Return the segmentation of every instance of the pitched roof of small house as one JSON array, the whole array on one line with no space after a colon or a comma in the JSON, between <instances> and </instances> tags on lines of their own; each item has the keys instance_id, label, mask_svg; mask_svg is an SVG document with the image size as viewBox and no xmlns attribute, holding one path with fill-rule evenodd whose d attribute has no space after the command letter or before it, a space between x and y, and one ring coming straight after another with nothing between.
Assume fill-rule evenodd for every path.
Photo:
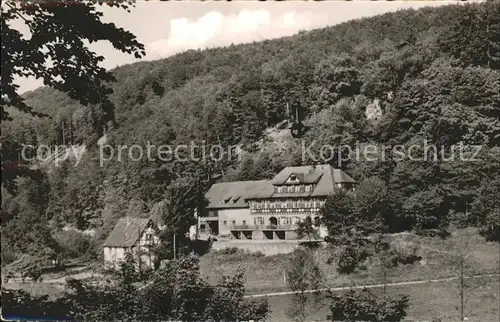
<instances>
[{"instance_id":1,"label":"pitched roof of small house","mask_svg":"<svg viewBox=\"0 0 500 322\"><path fill-rule=\"evenodd\" d=\"M102 247L131 247L138 241L142 234L149 224L153 224L152 219L148 218L140 218L126 217L124 218L120 218L115 226L104 243Z\"/></svg>"}]
</instances>

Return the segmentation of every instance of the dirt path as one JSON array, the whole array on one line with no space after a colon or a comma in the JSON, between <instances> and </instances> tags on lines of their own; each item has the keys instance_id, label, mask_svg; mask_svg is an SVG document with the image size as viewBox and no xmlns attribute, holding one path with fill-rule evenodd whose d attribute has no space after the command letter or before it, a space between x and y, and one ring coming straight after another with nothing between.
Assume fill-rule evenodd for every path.
<instances>
[{"instance_id":1,"label":"dirt path","mask_svg":"<svg viewBox=\"0 0 500 322\"><path fill-rule=\"evenodd\" d=\"M446 282L458 279L458 277L449 277L447 278L424 280L408 281L404 282L388 283L384 286L392 287L390 286L398 286L413 285L429 283ZM363 285L342 287L330 288L325 288L313 290L308 290L304 293L312 293L328 291L343 291L351 289L376 288L382 288L385 284L373 284L369 285ZM283 296L287 295L298 294L299 292L288 291L286 292L265 293L261 294L247 295L243 296L246 298L256 298L274 296ZM500 276L500 273L492 274L476 275L472 278L491 277Z\"/></svg>"},{"instance_id":2,"label":"dirt path","mask_svg":"<svg viewBox=\"0 0 500 322\"><path fill-rule=\"evenodd\" d=\"M91 277L102 277L103 275L99 273L93 271L88 267L83 267L73 271L69 274L64 276L58 277L48 277L42 278L41 282L48 284L66 284L66 280L69 278L80 279L85 279ZM5 284L8 285L12 283L21 283L22 279L18 277L13 277L5 281ZM30 279L26 277L26 281L30 282Z\"/></svg>"}]
</instances>

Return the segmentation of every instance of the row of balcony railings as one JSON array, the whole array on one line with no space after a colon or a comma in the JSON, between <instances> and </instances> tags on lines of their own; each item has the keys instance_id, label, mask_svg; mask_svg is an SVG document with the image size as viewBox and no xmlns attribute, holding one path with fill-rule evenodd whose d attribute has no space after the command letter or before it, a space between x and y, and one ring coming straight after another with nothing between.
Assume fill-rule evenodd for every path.
<instances>
[{"instance_id":1,"label":"row of balcony railings","mask_svg":"<svg viewBox=\"0 0 500 322\"><path fill-rule=\"evenodd\" d=\"M229 229L238 230L293 230L297 229L297 224L264 224L260 225L256 224L252 225L246 224L231 224L233 225L229 225Z\"/></svg>"}]
</instances>

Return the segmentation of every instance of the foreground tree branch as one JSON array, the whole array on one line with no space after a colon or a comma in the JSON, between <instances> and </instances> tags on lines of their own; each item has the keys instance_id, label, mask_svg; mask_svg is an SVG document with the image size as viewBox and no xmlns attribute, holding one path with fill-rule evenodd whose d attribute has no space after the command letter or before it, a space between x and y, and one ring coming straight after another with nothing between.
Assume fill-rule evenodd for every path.
<instances>
[{"instance_id":1,"label":"foreground tree branch","mask_svg":"<svg viewBox=\"0 0 500 322\"><path fill-rule=\"evenodd\" d=\"M97 104L102 108L105 122L113 121L113 105L107 97L113 92L106 84L115 80L112 74L99 65L105 59L88 48L88 44L100 41L109 41L114 48L125 53L133 54L138 59L145 55L144 47L133 34L111 23L101 22L103 14L97 9L104 5L121 8L129 11L134 1L69 1L61 0L56 2L52 1L3 1L0 20L2 41L1 48L2 62L1 93L2 119L10 119L5 107L10 106L27 113L38 115L24 101L19 92L19 85L14 83L15 79L26 77L41 79L45 85L66 93L72 98L84 105ZM25 35L14 26L14 22L21 18L29 29Z\"/></svg>"}]
</instances>

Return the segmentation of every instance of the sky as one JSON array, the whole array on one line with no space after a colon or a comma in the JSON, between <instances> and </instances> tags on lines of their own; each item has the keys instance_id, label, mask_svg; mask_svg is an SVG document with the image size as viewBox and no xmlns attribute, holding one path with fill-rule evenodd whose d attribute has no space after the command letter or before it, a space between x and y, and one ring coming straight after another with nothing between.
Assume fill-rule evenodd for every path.
<instances>
[{"instance_id":1,"label":"sky","mask_svg":"<svg viewBox=\"0 0 500 322\"><path fill-rule=\"evenodd\" d=\"M190 49L214 47L257 41L293 35L302 30L310 30L333 25L350 20L366 17L407 8L418 8L426 6L436 6L457 3L457 1L326 1L319 2L307 1L284 1L280 2L268 1L264 2L256 1L178 1L172 2L142 1L138 0L130 13L116 8L103 7L103 21L113 22L118 26L130 31L136 35L139 41L145 45L147 55L140 60L151 60L160 59ZM99 42L91 45L92 49L106 58L102 64L107 69L139 61L132 56L116 50L108 43ZM42 85L40 80L23 78L16 80L21 92L32 90ZM26 28L20 20L15 27L22 31Z\"/></svg>"}]
</instances>

